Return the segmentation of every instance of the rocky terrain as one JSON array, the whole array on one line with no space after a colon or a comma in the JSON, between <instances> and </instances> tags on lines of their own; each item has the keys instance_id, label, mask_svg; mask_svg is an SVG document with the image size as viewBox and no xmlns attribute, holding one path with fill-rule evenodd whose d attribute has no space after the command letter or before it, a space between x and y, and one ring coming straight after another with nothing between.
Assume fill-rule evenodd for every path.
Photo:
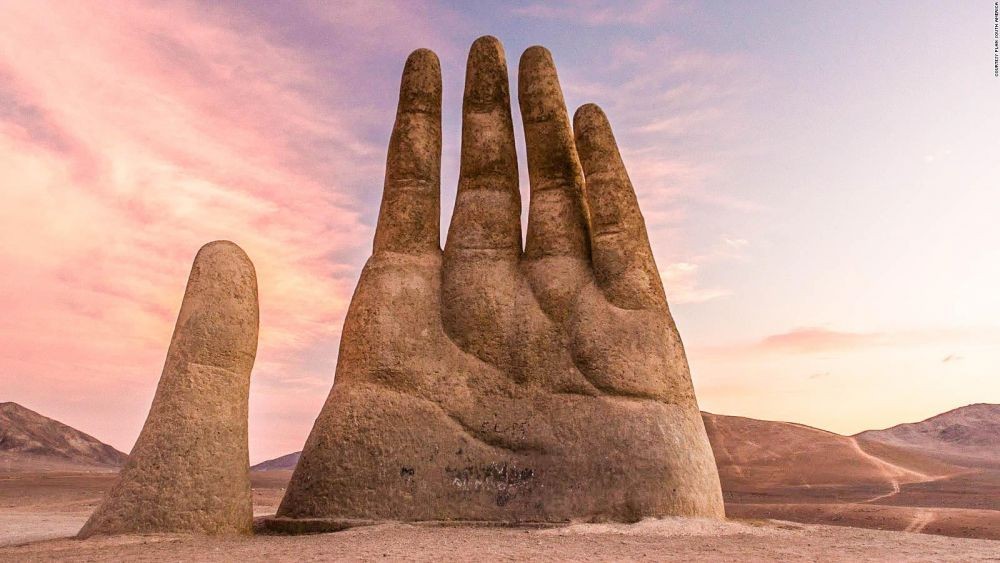
<instances>
[{"instance_id":1,"label":"rocky terrain","mask_svg":"<svg viewBox=\"0 0 1000 563\"><path fill-rule=\"evenodd\" d=\"M955 409L919 422L900 424L884 430L870 430L858 434L856 438L869 442L876 442L903 449L919 452L965 467L987 467L1000 469L1000 405L979 403Z\"/></svg>"}]
</instances>

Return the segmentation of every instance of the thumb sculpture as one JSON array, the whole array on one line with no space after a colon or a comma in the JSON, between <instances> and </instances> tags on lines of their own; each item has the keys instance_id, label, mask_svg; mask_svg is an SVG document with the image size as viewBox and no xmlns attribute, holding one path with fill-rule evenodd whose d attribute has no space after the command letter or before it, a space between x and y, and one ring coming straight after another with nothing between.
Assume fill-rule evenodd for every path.
<instances>
[{"instance_id":1,"label":"thumb sculpture","mask_svg":"<svg viewBox=\"0 0 1000 563\"><path fill-rule=\"evenodd\" d=\"M102 534L161 532L188 532L212 534L250 534L253 520L248 457L248 403L249 381L257 346L258 322L257 284L254 266L242 249L228 241L215 241L202 247L195 258L158 387L147 420L117 482L78 534L81 538Z\"/></svg>"},{"instance_id":2,"label":"thumb sculpture","mask_svg":"<svg viewBox=\"0 0 1000 563\"><path fill-rule=\"evenodd\" d=\"M373 252L362 273L345 322L335 382L308 439L276 516L266 522L271 530L290 532L331 531L372 519L534 522L581 520L635 521L644 517L680 515L722 518L724 513L718 473L696 401L682 343L672 320L637 200L605 114L594 104L580 108L571 127L551 55L543 47L530 47L520 59L518 96L524 127L531 190L526 239L522 248L517 161L505 55L497 39L485 36L474 43L469 54L464 95L460 172L454 211L443 252L439 241L441 128L441 79L438 58L426 49L410 54L403 72Z\"/></svg>"}]
</instances>

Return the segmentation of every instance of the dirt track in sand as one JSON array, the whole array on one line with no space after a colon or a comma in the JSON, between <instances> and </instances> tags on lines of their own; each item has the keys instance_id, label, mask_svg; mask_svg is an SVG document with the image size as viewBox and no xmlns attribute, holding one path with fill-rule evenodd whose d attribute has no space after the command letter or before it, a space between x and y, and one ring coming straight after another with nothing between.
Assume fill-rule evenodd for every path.
<instances>
[{"instance_id":1,"label":"dirt track in sand","mask_svg":"<svg viewBox=\"0 0 1000 563\"><path fill-rule=\"evenodd\" d=\"M988 465L961 466L941 457L936 450L914 450L855 436L844 436L795 423L768 421L704 413L705 422L716 455L729 517L768 518L816 524L829 524L987 539L1000 539L1000 471Z\"/></svg>"}]
</instances>

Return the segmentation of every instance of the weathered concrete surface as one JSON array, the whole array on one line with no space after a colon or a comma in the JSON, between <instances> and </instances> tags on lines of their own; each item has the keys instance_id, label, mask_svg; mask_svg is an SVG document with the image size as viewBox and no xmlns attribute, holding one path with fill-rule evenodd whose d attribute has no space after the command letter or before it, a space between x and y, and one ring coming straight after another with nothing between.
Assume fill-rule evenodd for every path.
<instances>
[{"instance_id":1,"label":"weathered concrete surface","mask_svg":"<svg viewBox=\"0 0 1000 563\"><path fill-rule=\"evenodd\" d=\"M79 536L142 532L250 533L253 515L249 477L248 438L248 398L250 375L257 347L258 313L256 276L252 263L242 249L227 240L204 245L195 258L159 384L146 422L118 481L81 530Z\"/></svg>"},{"instance_id":2,"label":"weathered concrete surface","mask_svg":"<svg viewBox=\"0 0 1000 563\"><path fill-rule=\"evenodd\" d=\"M439 240L441 79L437 56L423 49L412 54L405 67L395 128L390 141L383 198L373 253L363 271L345 323L335 384L314 426L272 528L288 530L333 529L359 521L386 519L548 522L576 519L633 521L652 515L724 516L718 474L696 402L682 344L670 315L638 205L605 117L596 106L586 106L577 113L575 139L550 54L538 46L525 51L520 63L519 98L526 136L531 195L525 248L521 247L520 198L506 64L500 42L488 36L475 41L469 56L464 103L461 169L454 213L443 252Z\"/></svg>"}]
</instances>

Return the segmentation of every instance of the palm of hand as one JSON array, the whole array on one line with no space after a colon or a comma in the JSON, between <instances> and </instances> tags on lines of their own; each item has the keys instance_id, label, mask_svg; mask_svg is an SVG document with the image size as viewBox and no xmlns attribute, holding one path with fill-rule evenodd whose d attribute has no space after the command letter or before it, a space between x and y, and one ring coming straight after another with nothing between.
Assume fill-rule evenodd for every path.
<instances>
[{"instance_id":1,"label":"palm of hand","mask_svg":"<svg viewBox=\"0 0 1000 563\"><path fill-rule=\"evenodd\" d=\"M695 400L683 349L669 312L635 197L604 114L591 104L576 112L574 140L550 54L542 48L529 48L520 61L519 99L525 123L531 191L527 238L522 252L518 179L506 68L500 42L484 37L474 44L469 57L464 106L461 174L455 208L444 252L439 245L440 71L435 55L417 50L407 61L388 158L385 189L373 251L361 277L345 323L335 385L311 434L277 516L289 518L356 519L554 521L583 518L624 520L671 514L722 516L722 504L717 473Z\"/></svg>"}]
</instances>

